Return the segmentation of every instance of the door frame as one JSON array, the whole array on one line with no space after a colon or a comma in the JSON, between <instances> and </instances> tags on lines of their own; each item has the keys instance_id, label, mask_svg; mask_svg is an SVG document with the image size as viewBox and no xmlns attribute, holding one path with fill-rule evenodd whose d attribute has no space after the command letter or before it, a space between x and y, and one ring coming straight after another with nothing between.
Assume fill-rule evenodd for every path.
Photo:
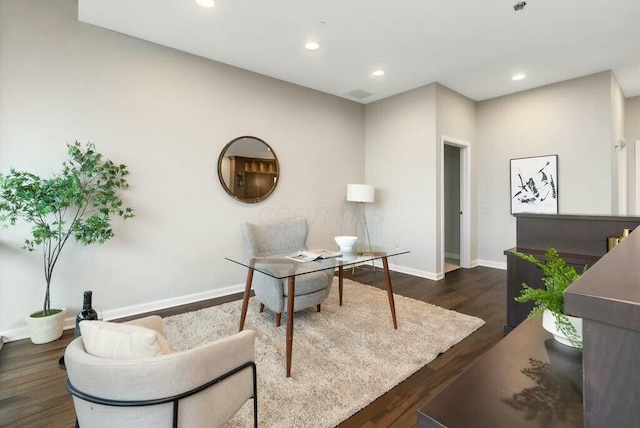
<instances>
[{"instance_id":1,"label":"door frame","mask_svg":"<svg viewBox=\"0 0 640 428\"><path fill-rule=\"evenodd\" d=\"M460 217L460 268L471 268L471 262L470 258L471 234L471 199L470 195L471 183L471 146L469 142L455 138L441 135L440 178L440 221L439 230L440 254L441 256L438 262L438 277L443 278L444 274L445 249L444 192L444 145L457 146L460 150L460 209L462 213Z\"/></svg>"},{"instance_id":2,"label":"door frame","mask_svg":"<svg viewBox=\"0 0 640 428\"><path fill-rule=\"evenodd\" d=\"M630 207L631 204L628 204L628 210L631 214L636 216L640 215L640 140L636 140L633 144L634 148L633 170L632 174L629 178L630 183L634 187L633 190L634 201L633 207ZM634 209L633 213L629 210Z\"/></svg>"}]
</instances>

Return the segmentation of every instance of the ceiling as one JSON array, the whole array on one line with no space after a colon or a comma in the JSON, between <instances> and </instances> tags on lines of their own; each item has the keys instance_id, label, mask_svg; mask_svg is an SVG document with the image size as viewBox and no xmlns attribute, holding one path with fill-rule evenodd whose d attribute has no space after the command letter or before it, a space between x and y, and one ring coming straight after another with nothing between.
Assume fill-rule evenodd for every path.
<instances>
[{"instance_id":1,"label":"ceiling","mask_svg":"<svg viewBox=\"0 0 640 428\"><path fill-rule=\"evenodd\" d=\"M479 101L605 70L613 70L626 97L640 95L640 0L529 0L522 11L514 11L515 0L231 0L216 0L214 8L203 8L193 0L79 0L79 17L82 21L227 64L362 103L367 103L434 82L438 82L474 100ZM309 51L303 47L311 39L321 44L317 51ZM514 82L511 78L516 73L526 74L525 79ZM377 68L386 71L383 77L370 76Z\"/></svg>"}]
</instances>

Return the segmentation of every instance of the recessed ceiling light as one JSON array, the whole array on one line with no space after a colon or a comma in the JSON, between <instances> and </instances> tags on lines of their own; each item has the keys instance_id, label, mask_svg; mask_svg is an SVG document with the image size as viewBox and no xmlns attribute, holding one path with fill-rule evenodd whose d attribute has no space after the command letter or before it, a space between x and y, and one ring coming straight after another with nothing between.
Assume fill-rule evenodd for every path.
<instances>
[{"instance_id":1,"label":"recessed ceiling light","mask_svg":"<svg viewBox=\"0 0 640 428\"><path fill-rule=\"evenodd\" d=\"M372 72L372 76L378 77L386 75L384 70L376 70Z\"/></svg>"},{"instance_id":2,"label":"recessed ceiling light","mask_svg":"<svg viewBox=\"0 0 640 428\"><path fill-rule=\"evenodd\" d=\"M196 0L196 1L199 5L203 7L210 8L214 6L215 4L214 0Z\"/></svg>"},{"instance_id":3,"label":"recessed ceiling light","mask_svg":"<svg viewBox=\"0 0 640 428\"><path fill-rule=\"evenodd\" d=\"M513 76L512 75L512 80L514 80L515 81L524 79L526 76L523 74L517 74Z\"/></svg>"},{"instance_id":4,"label":"recessed ceiling light","mask_svg":"<svg viewBox=\"0 0 640 428\"><path fill-rule=\"evenodd\" d=\"M314 41L310 41L305 44L305 48L308 50L315 50L319 49L320 46L319 43L318 43Z\"/></svg>"}]
</instances>

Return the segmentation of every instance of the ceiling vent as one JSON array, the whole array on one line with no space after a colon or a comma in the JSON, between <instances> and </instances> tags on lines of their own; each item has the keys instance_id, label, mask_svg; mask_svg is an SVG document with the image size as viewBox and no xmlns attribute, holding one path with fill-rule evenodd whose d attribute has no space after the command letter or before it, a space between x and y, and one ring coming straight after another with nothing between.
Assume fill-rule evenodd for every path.
<instances>
[{"instance_id":1,"label":"ceiling vent","mask_svg":"<svg viewBox=\"0 0 640 428\"><path fill-rule=\"evenodd\" d=\"M373 94L366 91L360 89L356 89L348 93L348 95L359 99L363 99L373 95Z\"/></svg>"}]
</instances>

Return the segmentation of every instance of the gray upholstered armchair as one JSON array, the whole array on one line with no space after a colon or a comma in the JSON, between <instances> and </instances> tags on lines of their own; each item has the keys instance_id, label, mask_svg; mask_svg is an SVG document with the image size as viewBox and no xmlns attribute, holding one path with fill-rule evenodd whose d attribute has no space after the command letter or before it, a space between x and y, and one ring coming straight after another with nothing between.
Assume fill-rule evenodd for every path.
<instances>
[{"instance_id":1,"label":"gray upholstered armchair","mask_svg":"<svg viewBox=\"0 0 640 428\"><path fill-rule=\"evenodd\" d=\"M189 350L170 353L162 337L162 319L156 315L124 324L84 321L80 324L83 335L71 342L66 349L64 357L68 376L67 388L73 397L79 427L222 427L248 400L253 398L254 426L257 427L257 399L255 361L255 331L247 330ZM160 345L154 356L132 358L130 353L147 354L154 345ZM110 358L96 356L95 353L108 353ZM103 329L96 333L87 331L91 323L91 329ZM122 355L113 357L114 352Z\"/></svg>"},{"instance_id":2,"label":"gray upholstered armchair","mask_svg":"<svg viewBox=\"0 0 640 428\"><path fill-rule=\"evenodd\" d=\"M293 253L300 250L305 250L308 231L308 225L305 218L298 218L274 224L258 225L244 222L241 226L246 253L250 257L262 257L276 254ZM329 269L302 275L296 281L294 307L295 312L315 306L320 313L321 304L329 294L334 274L334 269ZM253 286L255 294L260 303L260 312L265 306L276 314L276 325L280 326L282 313L286 311L285 303L287 296L288 288L283 280L279 280L256 271L253 277Z\"/></svg>"}]
</instances>

